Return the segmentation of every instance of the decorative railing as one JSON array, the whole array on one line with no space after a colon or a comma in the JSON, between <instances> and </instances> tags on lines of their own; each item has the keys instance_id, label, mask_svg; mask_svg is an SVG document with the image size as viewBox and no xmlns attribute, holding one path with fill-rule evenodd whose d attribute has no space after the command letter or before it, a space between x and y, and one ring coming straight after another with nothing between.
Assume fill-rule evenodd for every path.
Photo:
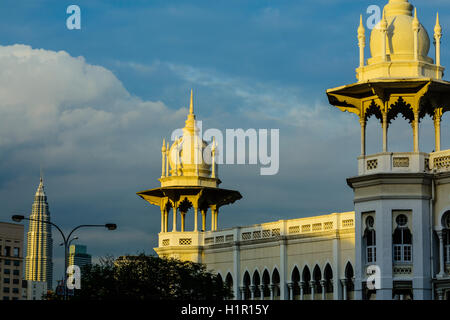
<instances>
[{"instance_id":1,"label":"decorative railing","mask_svg":"<svg viewBox=\"0 0 450 320\"><path fill-rule=\"evenodd\" d=\"M337 213L321 216L288 220L282 220L275 222L245 227L225 229L226 230L199 232L164 232L159 234L159 247L178 246L207 246L233 243L236 239L242 242L257 240L276 239L281 236L300 235L304 234L311 236L315 233L320 233L333 231L337 228L342 229L354 229L354 212L347 212L345 213Z\"/></svg>"},{"instance_id":2,"label":"decorative railing","mask_svg":"<svg viewBox=\"0 0 450 320\"><path fill-rule=\"evenodd\" d=\"M411 265L394 265L393 268L393 272L394 276L411 275L413 274L413 266Z\"/></svg>"},{"instance_id":3,"label":"decorative railing","mask_svg":"<svg viewBox=\"0 0 450 320\"><path fill-rule=\"evenodd\" d=\"M412 152L408 153L399 153L385 152L371 155L360 156L358 159L358 174L360 175L390 172L421 172L428 171L428 164L430 155L426 153L416 153ZM450 165L450 153L449 155L449 167Z\"/></svg>"},{"instance_id":4,"label":"decorative railing","mask_svg":"<svg viewBox=\"0 0 450 320\"><path fill-rule=\"evenodd\" d=\"M445 151L441 151L430 153L429 162L429 169L431 170L442 171L446 171L450 169L450 150L443 150Z\"/></svg>"}]
</instances>

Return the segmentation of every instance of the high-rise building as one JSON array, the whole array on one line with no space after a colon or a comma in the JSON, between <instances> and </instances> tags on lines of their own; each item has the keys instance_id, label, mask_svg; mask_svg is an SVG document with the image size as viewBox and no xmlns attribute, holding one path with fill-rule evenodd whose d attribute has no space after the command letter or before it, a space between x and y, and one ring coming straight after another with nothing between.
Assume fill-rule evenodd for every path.
<instances>
[{"instance_id":1,"label":"high-rise building","mask_svg":"<svg viewBox=\"0 0 450 320\"><path fill-rule=\"evenodd\" d=\"M24 225L18 224L0 222L0 300L19 300L22 298L22 294L23 258L23 249Z\"/></svg>"},{"instance_id":2,"label":"high-rise building","mask_svg":"<svg viewBox=\"0 0 450 320\"><path fill-rule=\"evenodd\" d=\"M87 253L87 247L84 245L70 245L69 250L68 265L76 265L80 268L81 268L86 265L91 265L92 261L91 255Z\"/></svg>"},{"instance_id":3,"label":"high-rise building","mask_svg":"<svg viewBox=\"0 0 450 320\"><path fill-rule=\"evenodd\" d=\"M36 282L46 282L48 290L52 288L53 272L52 249L53 244L50 224L43 222L46 221L50 221L50 214L44 187L43 179L41 177L40 183L36 192L31 214L29 224L29 230L27 236L27 246L26 265L25 280ZM30 282L28 286L30 288Z\"/></svg>"}]
</instances>

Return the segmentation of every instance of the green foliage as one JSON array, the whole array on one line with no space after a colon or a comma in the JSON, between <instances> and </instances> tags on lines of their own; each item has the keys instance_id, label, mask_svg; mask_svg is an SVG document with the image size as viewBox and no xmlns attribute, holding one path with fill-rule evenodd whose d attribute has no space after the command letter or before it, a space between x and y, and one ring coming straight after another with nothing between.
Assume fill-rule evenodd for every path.
<instances>
[{"instance_id":1,"label":"green foliage","mask_svg":"<svg viewBox=\"0 0 450 320\"><path fill-rule=\"evenodd\" d=\"M99 264L84 267L81 271L81 289L76 291L74 299L91 300L120 299L125 300L161 299L218 300L232 298L231 288L226 287L218 276L207 271L205 266L201 264L140 254L136 256L129 256L116 260L111 257L107 257L101 260Z\"/></svg>"}]
</instances>

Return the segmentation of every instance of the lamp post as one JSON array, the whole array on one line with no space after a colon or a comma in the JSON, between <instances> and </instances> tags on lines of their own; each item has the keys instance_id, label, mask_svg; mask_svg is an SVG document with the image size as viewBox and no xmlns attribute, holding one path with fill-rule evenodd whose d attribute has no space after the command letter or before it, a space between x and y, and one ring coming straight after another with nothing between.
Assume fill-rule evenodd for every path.
<instances>
[{"instance_id":1,"label":"lamp post","mask_svg":"<svg viewBox=\"0 0 450 320\"><path fill-rule=\"evenodd\" d=\"M102 225L80 225L76 227L71 230L67 237L65 235L61 229L55 224L49 221L37 220L38 219L27 218L22 215L13 215L12 220L16 222L20 222L23 220L35 221L49 224L55 227L60 233L63 239L64 248L65 252L64 257L65 257L64 262L65 266L64 271L64 279L63 283L64 289L64 300L67 300L67 284L66 286L67 278L67 267L68 249L69 243L77 237L70 239L70 238L74 231L84 227L104 227L110 230L114 230L117 228L117 224L109 223Z\"/></svg>"}]
</instances>

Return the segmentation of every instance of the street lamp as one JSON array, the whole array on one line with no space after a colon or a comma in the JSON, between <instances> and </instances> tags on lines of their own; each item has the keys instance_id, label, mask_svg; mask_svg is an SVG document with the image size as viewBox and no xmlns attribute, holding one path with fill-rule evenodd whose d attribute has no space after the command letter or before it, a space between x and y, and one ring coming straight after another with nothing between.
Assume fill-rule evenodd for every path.
<instances>
[{"instance_id":1,"label":"street lamp","mask_svg":"<svg viewBox=\"0 0 450 320\"><path fill-rule=\"evenodd\" d=\"M64 289L64 300L67 300L67 288L66 284L67 280L67 268L68 248L71 241L79 237L70 238L74 231L84 227L104 227L109 230L113 230L117 229L117 225L112 223L108 223L103 225L80 225L71 230L68 236L66 237L62 230L55 224L49 221L40 220L29 218L24 217L26 216L20 215L13 215L12 220L16 222L20 222L23 220L35 221L49 224L55 227L60 233L62 237L65 251L65 256L64 283L63 281Z\"/></svg>"}]
</instances>

